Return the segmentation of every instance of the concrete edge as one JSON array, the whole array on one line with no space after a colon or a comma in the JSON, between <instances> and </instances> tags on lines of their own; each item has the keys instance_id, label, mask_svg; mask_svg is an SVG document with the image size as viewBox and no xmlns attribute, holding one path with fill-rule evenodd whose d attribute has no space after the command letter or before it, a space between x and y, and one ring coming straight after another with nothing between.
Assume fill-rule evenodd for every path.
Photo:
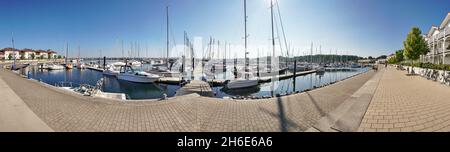
<instances>
[{"instance_id":1,"label":"concrete edge","mask_svg":"<svg viewBox=\"0 0 450 152\"><path fill-rule=\"evenodd\" d=\"M305 132L309 132L319 131L324 132L338 132L347 131L350 129L342 129L345 128L354 128L355 123L350 124L348 121L356 119L359 122L357 127L359 127L361 121L371 101L372 97L368 98L367 97L367 93L371 94L370 93L371 89L374 85L374 81L376 85L375 89L377 88L380 78L385 72L381 70L377 73L369 80L349 98L347 99L340 105L335 109L317 121L315 125L314 125ZM360 111L356 116L351 114L358 110ZM364 98L365 102L359 101ZM340 125L335 125L338 121ZM374 89L371 95L373 97Z\"/></svg>"}]
</instances>

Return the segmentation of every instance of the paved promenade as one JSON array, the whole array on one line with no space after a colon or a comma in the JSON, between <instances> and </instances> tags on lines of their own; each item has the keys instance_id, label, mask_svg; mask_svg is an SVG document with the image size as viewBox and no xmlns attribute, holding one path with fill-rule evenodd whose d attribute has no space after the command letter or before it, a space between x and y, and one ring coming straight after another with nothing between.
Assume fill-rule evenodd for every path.
<instances>
[{"instance_id":1,"label":"paved promenade","mask_svg":"<svg viewBox=\"0 0 450 152\"><path fill-rule=\"evenodd\" d=\"M49 132L53 130L46 124L32 111L28 107L20 97L12 90L9 87L0 77L0 91L1 95L0 102L0 132L12 132L16 131L25 132Z\"/></svg>"},{"instance_id":2,"label":"paved promenade","mask_svg":"<svg viewBox=\"0 0 450 152\"><path fill-rule=\"evenodd\" d=\"M22 78L11 72L0 68L0 77L26 104L32 111L54 131L114 131L125 132L129 131L136 132L143 131L162 132L191 131L208 131L231 132L235 131L250 132L254 131L273 132L304 131L312 126L321 118L340 105L372 77L374 72L369 72L324 88L317 89L309 92L278 98L247 101L238 101L207 98L194 95L176 97L166 101L154 101L125 102L80 96L33 81Z\"/></svg>"},{"instance_id":3,"label":"paved promenade","mask_svg":"<svg viewBox=\"0 0 450 152\"><path fill-rule=\"evenodd\" d=\"M402 71L398 71L393 67L389 67L385 72L381 80L368 109L358 130L358 131L371 132L396 132L403 131L401 132L422 131L426 132L435 131L450 131L450 87L431 81L419 76L406 76L406 72Z\"/></svg>"}]
</instances>

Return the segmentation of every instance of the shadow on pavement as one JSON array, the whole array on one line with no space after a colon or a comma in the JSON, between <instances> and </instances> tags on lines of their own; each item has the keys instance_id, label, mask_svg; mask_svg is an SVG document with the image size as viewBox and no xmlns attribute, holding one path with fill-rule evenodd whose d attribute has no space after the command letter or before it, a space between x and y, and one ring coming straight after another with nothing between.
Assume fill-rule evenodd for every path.
<instances>
[{"instance_id":1,"label":"shadow on pavement","mask_svg":"<svg viewBox=\"0 0 450 152\"><path fill-rule=\"evenodd\" d=\"M280 132L299 131L299 130L303 131L307 129L307 127L303 126L301 126L298 124L289 119L286 115L286 111L284 106L283 101L281 97L277 97L277 103L276 101L277 107L277 109L278 113L270 112L272 111L263 108L259 108L264 112L265 112L274 117L278 117L280 128Z\"/></svg>"}]
</instances>

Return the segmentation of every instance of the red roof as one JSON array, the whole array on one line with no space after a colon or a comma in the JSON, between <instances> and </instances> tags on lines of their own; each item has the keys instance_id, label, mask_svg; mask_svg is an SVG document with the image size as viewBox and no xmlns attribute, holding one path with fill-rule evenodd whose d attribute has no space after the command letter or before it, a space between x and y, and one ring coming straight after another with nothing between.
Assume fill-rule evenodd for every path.
<instances>
[{"instance_id":1,"label":"red roof","mask_svg":"<svg viewBox=\"0 0 450 152\"><path fill-rule=\"evenodd\" d=\"M21 50L15 49L16 51L23 52L28 52L43 53L56 54L57 52L50 50L47 51L39 49L40 50L27 49L23 49ZM10 51L14 50L11 48L2 48L4 49L0 49L0 52Z\"/></svg>"}]
</instances>

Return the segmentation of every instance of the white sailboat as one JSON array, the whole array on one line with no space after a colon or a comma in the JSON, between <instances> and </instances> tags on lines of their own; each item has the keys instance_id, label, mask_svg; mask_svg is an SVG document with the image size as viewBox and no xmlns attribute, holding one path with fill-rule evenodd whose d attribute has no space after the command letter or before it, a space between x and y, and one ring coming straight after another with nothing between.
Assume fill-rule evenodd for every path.
<instances>
[{"instance_id":1,"label":"white sailboat","mask_svg":"<svg viewBox=\"0 0 450 152\"><path fill-rule=\"evenodd\" d=\"M233 80L231 80L227 81L225 87L229 89L237 89L254 87L260 84L258 78L253 77L253 75L250 71L249 73L248 65L249 66L247 55L248 54L247 49L247 37L248 39L247 30L247 19L246 4L246 0L244 0L244 13L245 31L245 67L244 78Z\"/></svg>"},{"instance_id":2,"label":"white sailboat","mask_svg":"<svg viewBox=\"0 0 450 152\"><path fill-rule=\"evenodd\" d=\"M80 47L78 44L78 56L77 63L76 67L79 69L85 69L85 64L81 62L80 55Z\"/></svg>"},{"instance_id":3,"label":"white sailboat","mask_svg":"<svg viewBox=\"0 0 450 152\"><path fill-rule=\"evenodd\" d=\"M117 76L117 77L119 80L123 80L131 82L140 83L152 83L159 80L161 78L157 75L148 73L141 71L136 71L131 67L126 65L120 67L120 72Z\"/></svg>"},{"instance_id":4,"label":"white sailboat","mask_svg":"<svg viewBox=\"0 0 450 152\"><path fill-rule=\"evenodd\" d=\"M103 74L109 76L118 76L118 75L120 72L120 67L125 66L125 63L121 62L116 62L111 64L106 68L107 69L103 71Z\"/></svg>"},{"instance_id":5,"label":"white sailboat","mask_svg":"<svg viewBox=\"0 0 450 152\"><path fill-rule=\"evenodd\" d=\"M169 43L170 45L169 38L169 8L167 5L166 10L166 53L165 64L164 61L159 61L161 62L152 64L152 68L149 70L145 72L147 72L165 77L180 77L181 75L181 73L176 71L172 71L172 69L177 60L169 58Z\"/></svg>"}]
</instances>

